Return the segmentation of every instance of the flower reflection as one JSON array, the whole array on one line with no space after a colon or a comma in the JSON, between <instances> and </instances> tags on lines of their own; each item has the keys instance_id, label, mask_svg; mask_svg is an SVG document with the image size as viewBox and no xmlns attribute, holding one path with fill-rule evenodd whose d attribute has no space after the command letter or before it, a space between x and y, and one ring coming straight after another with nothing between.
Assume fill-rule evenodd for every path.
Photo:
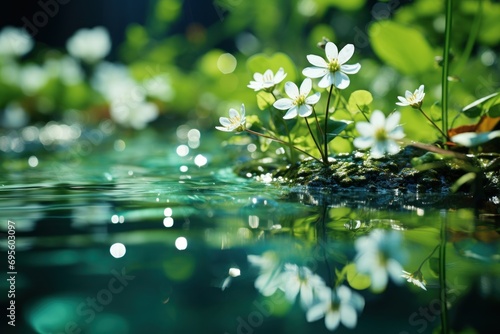
<instances>
[{"instance_id":1,"label":"flower reflection","mask_svg":"<svg viewBox=\"0 0 500 334\"><path fill-rule=\"evenodd\" d=\"M348 288L349 287L343 285L334 290L333 290L326 286L319 294L321 300L307 310L306 317L308 322L312 322L320 319L324 316L325 320L325 324L326 328L332 331L338 328L339 324L340 323L351 329L355 328L357 323L357 312L360 312L364 307L365 302L362 296Z\"/></svg>"},{"instance_id":2,"label":"flower reflection","mask_svg":"<svg viewBox=\"0 0 500 334\"><path fill-rule=\"evenodd\" d=\"M286 297L290 302L294 302L298 294L300 293L300 300L301 306L305 309L309 308L312 305L314 296L318 290L324 288L325 284L322 278L312 272L309 268L302 266L300 267L295 264L288 263L284 265L284 270L280 277L281 282L280 287L284 292Z\"/></svg>"},{"instance_id":3,"label":"flower reflection","mask_svg":"<svg viewBox=\"0 0 500 334\"><path fill-rule=\"evenodd\" d=\"M412 283L415 285L423 289L424 290L426 290L426 282L421 271L419 270L418 270L413 273L408 272L403 270L403 274L400 276L408 280L406 281Z\"/></svg>"},{"instance_id":4,"label":"flower reflection","mask_svg":"<svg viewBox=\"0 0 500 334\"><path fill-rule=\"evenodd\" d=\"M374 291L383 291L386 287L390 276L395 283L401 283L402 279L401 275L402 267L400 263L404 256L402 252L402 242L401 233L396 231L387 231L379 229L375 229L367 236L361 237L355 241L355 247L358 253L356 260L356 266L360 273L368 274L371 278L371 286Z\"/></svg>"},{"instance_id":5,"label":"flower reflection","mask_svg":"<svg viewBox=\"0 0 500 334\"><path fill-rule=\"evenodd\" d=\"M265 296L269 296L275 293L278 289L280 285L281 281L281 267L279 259L274 252L265 252L262 256L254 255L248 255L248 261L254 266L260 269L259 275L255 282L255 287L259 292Z\"/></svg>"}]
</instances>

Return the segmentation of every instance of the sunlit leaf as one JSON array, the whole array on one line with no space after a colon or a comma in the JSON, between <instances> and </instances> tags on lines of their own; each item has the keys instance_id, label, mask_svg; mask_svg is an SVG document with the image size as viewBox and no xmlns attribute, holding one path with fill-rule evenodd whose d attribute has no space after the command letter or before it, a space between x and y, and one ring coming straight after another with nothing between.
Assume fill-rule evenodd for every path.
<instances>
[{"instance_id":1,"label":"sunlit leaf","mask_svg":"<svg viewBox=\"0 0 500 334\"><path fill-rule=\"evenodd\" d=\"M483 103L498 95L498 92L497 92L481 98L474 101L463 108L462 111L465 115L471 118L477 117L481 115L483 111Z\"/></svg>"},{"instance_id":2,"label":"sunlit leaf","mask_svg":"<svg viewBox=\"0 0 500 334\"><path fill-rule=\"evenodd\" d=\"M373 99L373 98L372 94L368 91L364 90L358 90L351 93L351 94L348 101L348 110L353 114L361 111L362 112L366 114L370 111L368 106L372 103Z\"/></svg>"},{"instance_id":3,"label":"sunlit leaf","mask_svg":"<svg viewBox=\"0 0 500 334\"><path fill-rule=\"evenodd\" d=\"M500 95L496 95L496 96L484 103L484 109L490 117L499 117L500 115Z\"/></svg>"},{"instance_id":4,"label":"sunlit leaf","mask_svg":"<svg viewBox=\"0 0 500 334\"><path fill-rule=\"evenodd\" d=\"M472 181L476 178L476 173L472 172L470 172L463 175L456 181L455 182L450 189L453 193L457 191L463 185Z\"/></svg>"},{"instance_id":5,"label":"sunlit leaf","mask_svg":"<svg viewBox=\"0 0 500 334\"><path fill-rule=\"evenodd\" d=\"M367 0L351 0L347 1L343 0L323 0L325 3L338 8L342 10L349 11L359 10L361 8L365 5L366 1Z\"/></svg>"},{"instance_id":6,"label":"sunlit leaf","mask_svg":"<svg viewBox=\"0 0 500 334\"><path fill-rule=\"evenodd\" d=\"M348 282L351 287L358 290L362 290L366 289L371 286L371 281L369 276L359 273L354 263L350 263L352 264L348 264L345 268L347 275L347 280Z\"/></svg>"},{"instance_id":7,"label":"sunlit leaf","mask_svg":"<svg viewBox=\"0 0 500 334\"><path fill-rule=\"evenodd\" d=\"M275 100L272 94L268 93L264 91L259 91L261 92L258 92L256 97L257 99L257 104L259 109L261 110L265 110L271 108Z\"/></svg>"},{"instance_id":8,"label":"sunlit leaf","mask_svg":"<svg viewBox=\"0 0 500 334\"><path fill-rule=\"evenodd\" d=\"M386 20L379 21L371 25L369 29L369 35L372 47L375 52L383 61L399 70L401 72L409 75L423 73L433 68L434 60L434 52L422 33L416 29L391 21Z\"/></svg>"}]
</instances>

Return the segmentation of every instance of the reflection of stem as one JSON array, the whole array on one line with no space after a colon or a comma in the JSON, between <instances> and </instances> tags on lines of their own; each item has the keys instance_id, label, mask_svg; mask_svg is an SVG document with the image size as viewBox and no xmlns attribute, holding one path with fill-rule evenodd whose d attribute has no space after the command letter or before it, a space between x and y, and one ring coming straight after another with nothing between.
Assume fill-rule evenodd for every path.
<instances>
[{"instance_id":1,"label":"reflection of stem","mask_svg":"<svg viewBox=\"0 0 500 334\"><path fill-rule=\"evenodd\" d=\"M452 8L452 4L453 0L446 0L446 15L445 36L445 40L443 54L443 68L441 82L442 80L442 128L445 133L448 129L448 85L449 63L449 57L451 37ZM448 136L444 136L445 140Z\"/></svg>"},{"instance_id":2,"label":"reflection of stem","mask_svg":"<svg viewBox=\"0 0 500 334\"><path fill-rule=\"evenodd\" d=\"M421 269L424 264L427 260L431 258L431 257L440 246L441 245L437 245L431 253L424 259L420 265L417 270L417 272L422 270Z\"/></svg>"},{"instance_id":3,"label":"reflection of stem","mask_svg":"<svg viewBox=\"0 0 500 334\"><path fill-rule=\"evenodd\" d=\"M328 158L325 158L324 154L321 149L321 147L317 141L315 137L308 121L307 117L304 117L306 123L312 138L315 144L318 149L323 161L328 160Z\"/></svg>"},{"instance_id":4,"label":"reflection of stem","mask_svg":"<svg viewBox=\"0 0 500 334\"><path fill-rule=\"evenodd\" d=\"M321 160L302 150L298 148L290 143L284 141L273 136L266 135L258 132L256 132L247 128L245 128L245 131L252 134L278 142L296 150L308 156L321 163L323 163Z\"/></svg>"},{"instance_id":5,"label":"reflection of stem","mask_svg":"<svg viewBox=\"0 0 500 334\"><path fill-rule=\"evenodd\" d=\"M447 240L446 236L447 220L447 216L445 215L442 220L441 225L440 235L439 256L439 278L440 292L441 314L441 333L449 333L448 324L447 303L446 280L446 272L445 268L446 260L446 244Z\"/></svg>"},{"instance_id":6,"label":"reflection of stem","mask_svg":"<svg viewBox=\"0 0 500 334\"><path fill-rule=\"evenodd\" d=\"M322 241L322 245L323 255L329 281L332 288L334 287L333 280L331 273L332 273L327 257L327 252L326 248L327 242L326 226L325 222L328 208L327 204L323 205L323 211L321 217L322 217L321 221L322 227L322 236L323 240Z\"/></svg>"},{"instance_id":7,"label":"reflection of stem","mask_svg":"<svg viewBox=\"0 0 500 334\"><path fill-rule=\"evenodd\" d=\"M448 136L435 124L427 114L423 111L421 107L418 108L418 109L432 125L439 131L446 141L447 139L448 141Z\"/></svg>"}]
</instances>

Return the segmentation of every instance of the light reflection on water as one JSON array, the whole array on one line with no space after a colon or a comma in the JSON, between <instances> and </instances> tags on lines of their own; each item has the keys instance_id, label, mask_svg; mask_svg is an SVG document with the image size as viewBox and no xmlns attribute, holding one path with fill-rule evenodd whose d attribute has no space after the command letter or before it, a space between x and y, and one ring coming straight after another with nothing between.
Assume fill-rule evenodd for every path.
<instances>
[{"instance_id":1,"label":"light reflection on water","mask_svg":"<svg viewBox=\"0 0 500 334\"><path fill-rule=\"evenodd\" d=\"M189 127L179 127L169 145L159 145L163 140L149 134L139 138L112 138L84 156L68 156L63 152L36 154L38 164L33 164L32 154L3 163L0 191L0 211L3 219L16 222L17 303L25 316L17 318L22 332L67 332L66 326L79 329L84 333L141 332L145 323L153 324L149 332L196 333L279 333L328 332L323 320L308 322L301 302L286 301L288 288L278 285L270 296L260 293L256 281L263 272L249 262L248 255L272 254L282 266L270 275L293 279L295 271L305 278L310 271L327 284L358 287L365 304L363 309L356 308L357 317L356 332L373 332L374 325L379 332L414 333L430 332L439 326L439 266L437 254L432 251L441 244L440 227L447 220L446 264L452 325L480 327L490 325L489 316L500 298L500 281L498 229L491 221L479 221L468 207L471 198L460 196L445 198L435 195L352 193L332 193L325 189L282 188L233 175L227 156L221 157L204 146L200 132ZM375 293L350 276L358 255L353 243L375 231L393 231L402 237L401 245L386 252L408 253L398 261L412 274L419 266L426 281L427 292L410 283L388 280L386 290ZM339 331L347 326L341 321ZM429 314L421 314L426 307Z\"/></svg>"}]
</instances>

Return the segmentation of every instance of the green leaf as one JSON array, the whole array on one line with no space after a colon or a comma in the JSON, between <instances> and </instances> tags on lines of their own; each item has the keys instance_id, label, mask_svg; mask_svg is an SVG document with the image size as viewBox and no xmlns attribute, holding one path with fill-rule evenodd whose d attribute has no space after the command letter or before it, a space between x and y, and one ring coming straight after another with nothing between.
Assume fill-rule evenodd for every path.
<instances>
[{"instance_id":1,"label":"green leaf","mask_svg":"<svg viewBox=\"0 0 500 334\"><path fill-rule=\"evenodd\" d=\"M264 91L261 91L256 94L258 108L261 110L265 110L272 106L275 100L272 94Z\"/></svg>"},{"instance_id":2,"label":"green leaf","mask_svg":"<svg viewBox=\"0 0 500 334\"><path fill-rule=\"evenodd\" d=\"M257 72L259 73L263 73L270 68L274 74L282 67L287 75L284 81L295 81L297 78L296 71L296 67L290 57L283 53L276 53L270 57L264 54L257 54L251 57L247 61L247 67L252 74Z\"/></svg>"},{"instance_id":3,"label":"green leaf","mask_svg":"<svg viewBox=\"0 0 500 334\"><path fill-rule=\"evenodd\" d=\"M353 123L350 121L341 121L331 120L331 118L328 122L328 131L327 136L328 142L329 142L339 135L350 123Z\"/></svg>"},{"instance_id":4,"label":"green leaf","mask_svg":"<svg viewBox=\"0 0 500 334\"><path fill-rule=\"evenodd\" d=\"M492 98L484 103L484 109L490 117L499 117L500 115L500 95L496 95L496 97Z\"/></svg>"},{"instance_id":5,"label":"green leaf","mask_svg":"<svg viewBox=\"0 0 500 334\"><path fill-rule=\"evenodd\" d=\"M482 115L484 109L483 107L485 103L486 102L499 94L497 92L481 98L474 101L463 108L462 111L467 117L473 118Z\"/></svg>"},{"instance_id":6,"label":"green leaf","mask_svg":"<svg viewBox=\"0 0 500 334\"><path fill-rule=\"evenodd\" d=\"M361 111L365 114L368 114L370 110L369 105L373 102L373 98L372 94L368 91L364 90L355 90L350 96L348 102L348 109L353 115Z\"/></svg>"},{"instance_id":7,"label":"green leaf","mask_svg":"<svg viewBox=\"0 0 500 334\"><path fill-rule=\"evenodd\" d=\"M347 280L350 286L355 289L359 290L363 290L368 288L371 284L371 281L369 276L359 273L354 263L350 263L343 269L346 271L347 275Z\"/></svg>"},{"instance_id":8,"label":"green leaf","mask_svg":"<svg viewBox=\"0 0 500 334\"><path fill-rule=\"evenodd\" d=\"M377 56L383 60L387 64L392 66L404 74L410 75L423 73L433 68L434 64L434 52L422 33L416 29L388 20L383 20L372 24L369 28L369 35L372 47Z\"/></svg>"}]
</instances>

